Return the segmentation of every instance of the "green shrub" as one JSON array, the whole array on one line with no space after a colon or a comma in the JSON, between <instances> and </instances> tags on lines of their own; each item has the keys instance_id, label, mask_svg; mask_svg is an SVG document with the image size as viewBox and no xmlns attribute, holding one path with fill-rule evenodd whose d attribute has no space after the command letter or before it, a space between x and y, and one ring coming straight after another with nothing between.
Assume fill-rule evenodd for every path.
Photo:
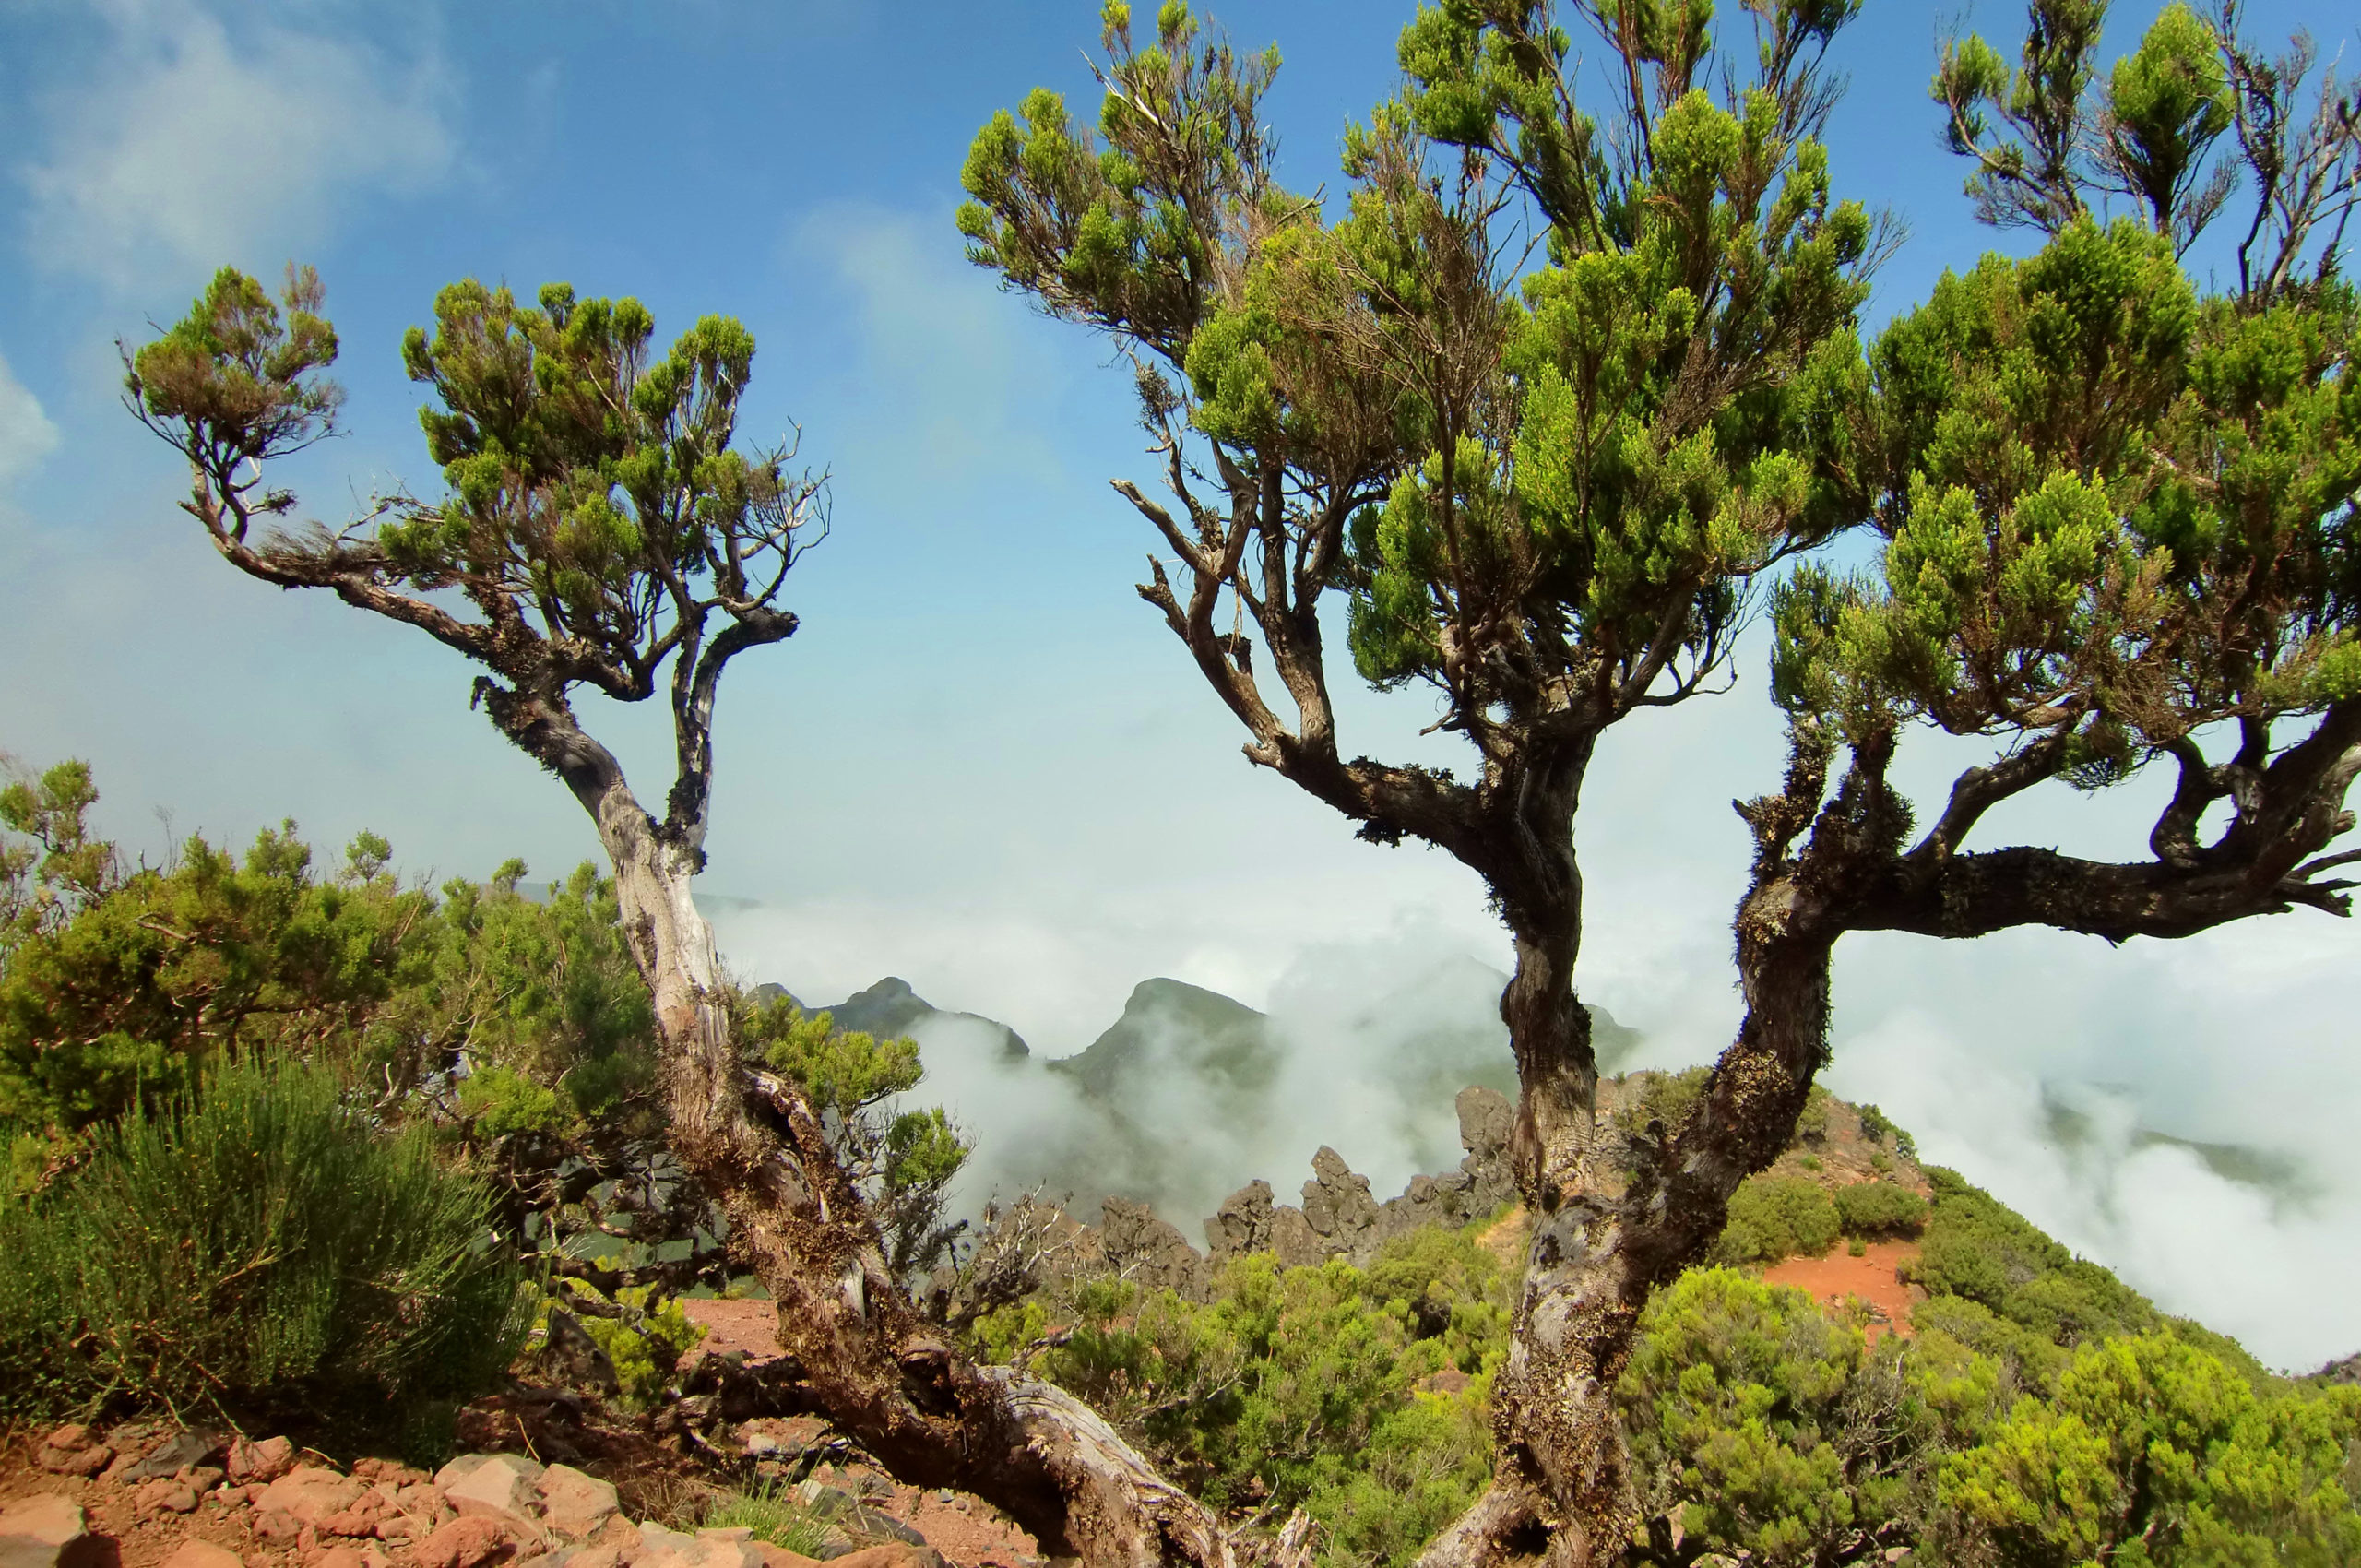
<instances>
[{"instance_id":1,"label":"green shrub","mask_svg":"<svg viewBox=\"0 0 2361 1568\"><path fill-rule=\"evenodd\" d=\"M1917 1157L1914 1139L1911 1134L1895 1124L1876 1105L1864 1103L1857 1108L1863 1134L1874 1144L1890 1144L1893 1150L1915 1162Z\"/></svg>"},{"instance_id":2,"label":"green shrub","mask_svg":"<svg viewBox=\"0 0 2361 1568\"><path fill-rule=\"evenodd\" d=\"M2168 1332L2089 1344L2077 1352L2049 1398L2022 1400L1987 1441L1953 1457L1942 1471L1941 1497L1960 1534L1997 1548L2003 1563L2104 1562L2196 1565L2349 1563L2361 1560L2361 1520L2348 1493L2354 1452L2361 1451L2361 1389L2314 1390L2286 1384L2259 1392L2239 1369Z\"/></svg>"},{"instance_id":3,"label":"green shrub","mask_svg":"<svg viewBox=\"0 0 2361 1568\"><path fill-rule=\"evenodd\" d=\"M1807 1178L1759 1175L1748 1178L1732 1196L1726 1227L1714 1250L1714 1261L1725 1264L1774 1263L1792 1255L1818 1256L1824 1253L1841 1232L1838 1212L1826 1189Z\"/></svg>"},{"instance_id":4,"label":"green shrub","mask_svg":"<svg viewBox=\"0 0 2361 1568\"><path fill-rule=\"evenodd\" d=\"M615 1370L621 1399L627 1408L651 1409L670 1389L673 1374L685 1356L704 1338L706 1330L689 1321L677 1298L668 1297L653 1285L622 1287L611 1298L585 1280L566 1277L556 1281L553 1291L535 1315L534 1334L546 1334L549 1306L561 1304L574 1313L585 1331L606 1354Z\"/></svg>"},{"instance_id":5,"label":"green shrub","mask_svg":"<svg viewBox=\"0 0 2361 1568\"><path fill-rule=\"evenodd\" d=\"M442 1167L423 1129L386 1137L341 1100L332 1075L300 1064L232 1060L210 1067L197 1086L97 1134L89 1163L29 1203L0 1205L0 1394L26 1411L55 1411L116 1396L172 1409L337 1411L402 1421L421 1406L447 1405L492 1387L522 1343L519 1267L492 1242L485 1188Z\"/></svg>"},{"instance_id":6,"label":"green shrub","mask_svg":"<svg viewBox=\"0 0 2361 1568\"><path fill-rule=\"evenodd\" d=\"M1880 1181L1850 1183L1834 1189L1833 1198L1844 1233L1864 1239L1916 1235L1924 1230L1930 1212L1928 1204L1916 1194L1894 1183Z\"/></svg>"},{"instance_id":7,"label":"green shrub","mask_svg":"<svg viewBox=\"0 0 2361 1568\"><path fill-rule=\"evenodd\" d=\"M2086 1338L2149 1331L2161 1321L2153 1306L2104 1268L2082 1259L1954 1172L1937 1168L1927 1172L1936 1193L1920 1255L1910 1270L1911 1277L1934 1295L1964 1297L2056 1344L2070 1346Z\"/></svg>"},{"instance_id":8,"label":"green shrub","mask_svg":"<svg viewBox=\"0 0 2361 1568\"><path fill-rule=\"evenodd\" d=\"M706 1510L701 1525L709 1528L744 1527L750 1530L753 1538L806 1557L818 1558L830 1535L829 1512L802 1503L777 1483L765 1480L753 1492L734 1492L725 1495Z\"/></svg>"}]
</instances>

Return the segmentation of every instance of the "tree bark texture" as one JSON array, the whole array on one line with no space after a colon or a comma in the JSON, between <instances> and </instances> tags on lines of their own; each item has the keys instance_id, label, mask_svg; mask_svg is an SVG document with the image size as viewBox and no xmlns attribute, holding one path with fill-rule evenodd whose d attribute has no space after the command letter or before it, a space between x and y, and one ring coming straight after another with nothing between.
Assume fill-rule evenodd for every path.
<instances>
[{"instance_id":1,"label":"tree bark texture","mask_svg":"<svg viewBox=\"0 0 2361 1568\"><path fill-rule=\"evenodd\" d=\"M1076 1555L1094 1568L1140 1568L1170 1562L1228 1568L1239 1560L1227 1533L1204 1506L1167 1482L1101 1419L1063 1391L1005 1369L974 1365L934 1335L893 1281L862 1198L834 1156L820 1121L795 1085L743 1063L727 1019L711 930L696 910L691 885L703 856L689 836L671 836L641 807L611 754L575 726L561 704L495 688L481 695L502 731L566 781L593 820L612 865L625 935L653 996L670 1141L688 1169L719 1201L777 1305L781 1344L801 1368L810 1398L842 1431L906 1483L971 1491L1003 1509L1054 1555Z\"/></svg>"}]
</instances>

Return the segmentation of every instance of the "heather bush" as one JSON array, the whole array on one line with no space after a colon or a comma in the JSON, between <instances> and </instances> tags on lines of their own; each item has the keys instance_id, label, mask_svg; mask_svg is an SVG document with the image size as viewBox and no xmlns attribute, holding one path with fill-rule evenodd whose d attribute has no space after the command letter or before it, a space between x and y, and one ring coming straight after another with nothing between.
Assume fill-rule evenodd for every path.
<instances>
[{"instance_id":1,"label":"heather bush","mask_svg":"<svg viewBox=\"0 0 2361 1568\"><path fill-rule=\"evenodd\" d=\"M330 1073L291 1062L229 1059L151 1110L135 1103L120 1123L95 1134L88 1162L34 1197L0 1207L0 1399L20 1413L54 1412L116 1399L185 1413L293 1410L399 1424L419 1408L450 1405L492 1386L521 1344L520 1269L491 1236L486 1188L440 1163L424 1129L387 1134L343 1099Z\"/></svg>"}]
</instances>

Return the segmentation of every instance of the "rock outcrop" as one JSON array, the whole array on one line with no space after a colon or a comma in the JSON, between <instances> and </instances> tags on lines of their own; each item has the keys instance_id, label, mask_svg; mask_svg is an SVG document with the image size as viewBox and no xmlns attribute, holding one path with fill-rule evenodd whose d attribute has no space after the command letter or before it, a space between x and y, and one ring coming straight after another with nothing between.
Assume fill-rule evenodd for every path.
<instances>
[{"instance_id":1,"label":"rock outcrop","mask_svg":"<svg viewBox=\"0 0 2361 1568\"><path fill-rule=\"evenodd\" d=\"M1315 1265L1337 1256L1365 1266L1388 1241L1430 1223L1455 1228L1489 1218L1516 1198L1506 1153L1513 1110L1505 1097L1489 1088L1468 1087L1455 1100L1465 1157L1454 1171L1415 1176L1403 1194L1379 1204L1367 1177L1354 1172L1336 1150L1323 1146L1313 1157L1311 1179L1301 1184L1301 1206L1276 1204L1271 1183L1259 1178L1231 1194L1204 1224L1209 1251L1200 1253L1178 1229L1145 1206L1114 1196L1103 1200L1101 1225L1086 1226L1054 1204L1033 1195L991 1217L979 1243L969 1286L989 1299L1012 1299L1026 1290L1112 1274L1151 1290L1169 1289L1190 1300L1203 1300L1216 1267L1231 1257L1267 1251L1287 1266ZM942 1287L946 1309L956 1311L947 1274Z\"/></svg>"}]
</instances>

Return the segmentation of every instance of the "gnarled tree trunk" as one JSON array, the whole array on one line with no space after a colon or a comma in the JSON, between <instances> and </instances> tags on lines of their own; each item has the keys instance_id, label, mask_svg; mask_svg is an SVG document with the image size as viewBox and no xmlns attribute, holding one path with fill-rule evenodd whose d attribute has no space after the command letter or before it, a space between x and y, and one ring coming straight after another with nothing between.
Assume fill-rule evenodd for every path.
<instances>
[{"instance_id":1,"label":"gnarled tree trunk","mask_svg":"<svg viewBox=\"0 0 2361 1568\"><path fill-rule=\"evenodd\" d=\"M1112 1568L1176 1563L1228 1568L1238 1561L1228 1535L1206 1508L1159 1477L1103 1420L1063 1391L1005 1369L974 1365L932 1334L891 1278L870 1213L829 1146L823 1126L796 1086L745 1063L730 1029L711 930L696 910L690 882L703 862L698 847L668 836L637 802L613 756L576 727L562 705L495 692L492 717L506 734L565 779L594 821L612 866L625 936L654 999L670 1139L690 1172L719 1201L778 1309L780 1338L819 1408L904 1482L971 1491L1006 1511L1050 1552Z\"/></svg>"}]
</instances>

